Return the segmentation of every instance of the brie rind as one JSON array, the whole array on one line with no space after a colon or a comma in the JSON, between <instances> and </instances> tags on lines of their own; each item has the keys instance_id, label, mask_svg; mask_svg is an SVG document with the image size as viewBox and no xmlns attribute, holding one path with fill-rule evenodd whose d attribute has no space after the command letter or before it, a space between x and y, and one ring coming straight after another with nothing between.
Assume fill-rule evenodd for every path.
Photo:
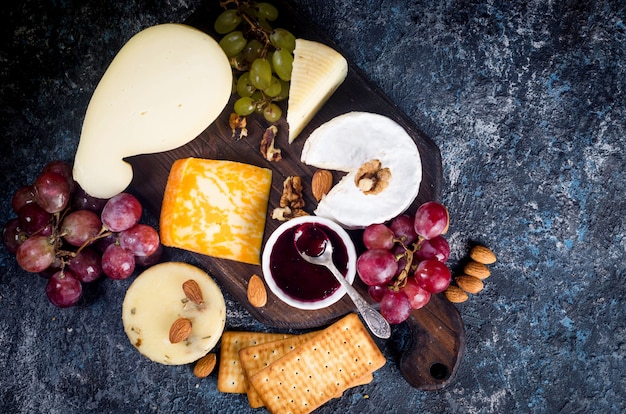
<instances>
[{"instance_id":1,"label":"brie rind","mask_svg":"<svg viewBox=\"0 0 626 414\"><path fill-rule=\"evenodd\" d=\"M419 151L414 141L404 128L389 118L382 115L364 112L351 112L332 119L315 130L305 142L300 160L306 164L325 169L348 172L320 201L314 213L335 221L346 228L363 228L371 224L384 222L403 213L412 203L418 194L422 176L422 169ZM391 169L391 179L388 186L379 194L366 194L357 187L354 179L357 171L364 163L373 159L381 160L382 167Z\"/></svg>"}]
</instances>

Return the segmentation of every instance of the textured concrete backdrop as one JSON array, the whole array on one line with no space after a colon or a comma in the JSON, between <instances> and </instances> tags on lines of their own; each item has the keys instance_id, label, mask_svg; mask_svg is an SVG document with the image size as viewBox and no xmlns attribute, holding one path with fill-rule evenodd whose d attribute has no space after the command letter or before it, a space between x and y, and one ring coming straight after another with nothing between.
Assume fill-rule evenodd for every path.
<instances>
[{"instance_id":1,"label":"textured concrete backdrop","mask_svg":"<svg viewBox=\"0 0 626 414\"><path fill-rule=\"evenodd\" d=\"M341 48L441 149L444 171L443 200L451 210L452 266L465 254L469 243L476 240L494 248L500 259L482 293L459 307L466 326L467 347L455 382L439 392L421 392L404 383L393 360L406 339L400 330L383 350L389 361L370 385L351 390L318 412L408 413L413 412L442 413L617 413L626 411L626 314L624 306L626 275L625 169L626 13L623 1L508 1L294 0ZM123 294L130 281L98 283L78 307L61 311L48 304L43 291L45 280L19 270L12 256L0 249L0 413L167 412L251 413L244 397L217 393L215 375L200 381L193 376L189 366L167 367L149 362L129 346L120 318ZM2 145L0 223L13 216L9 198L20 185L32 182L45 163L54 159L72 160L87 102L104 69L119 48L134 33L152 24L183 21L200 5L200 0L59 1L5 0L0 10L0 120ZM229 328L265 330L227 295ZM194 261L181 254L175 259Z\"/></svg>"}]
</instances>

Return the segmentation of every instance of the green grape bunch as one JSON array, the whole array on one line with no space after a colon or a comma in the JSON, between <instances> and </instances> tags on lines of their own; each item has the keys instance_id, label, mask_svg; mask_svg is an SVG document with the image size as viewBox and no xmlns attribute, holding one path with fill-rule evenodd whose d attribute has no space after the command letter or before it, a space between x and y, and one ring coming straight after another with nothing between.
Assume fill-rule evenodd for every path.
<instances>
[{"instance_id":1,"label":"green grape bunch","mask_svg":"<svg viewBox=\"0 0 626 414\"><path fill-rule=\"evenodd\" d=\"M285 28L272 28L272 24L278 17L278 9L269 3L244 0L225 0L220 3L224 11L219 14L214 23L214 29L221 37L219 44L229 59L233 72L233 92L237 98L234 104L234 113L243 117L260 112L267 122L274 123L281 119L282 111L277 102L285 100L288 96L294 58L295 36Z\"/></svg>"}]
</instances>

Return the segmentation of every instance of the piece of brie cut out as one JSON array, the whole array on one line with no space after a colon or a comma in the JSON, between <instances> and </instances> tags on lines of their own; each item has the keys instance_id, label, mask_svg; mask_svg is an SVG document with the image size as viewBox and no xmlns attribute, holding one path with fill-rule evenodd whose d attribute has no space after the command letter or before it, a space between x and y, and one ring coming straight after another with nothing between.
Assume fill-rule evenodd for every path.
<instances>
[{"instance_id":1,"label":"piece of brie cut out","mask_svg":"<svg viewBox=\"0 0 626 414\"><path fill-rule=\"evenodd\" d=\"M363 228L374 223L382 223L403 213L412 203L418 194L422 176L421 158L415 142L401 126L389 118L378 114L363 112L351 112L332 119L315 130L305 142L300 161L319 168L348 172L318 204L315 214L335 221L347 228ZM355 185L355 174L364 163L374 159L379 160L383 168L390 168L391 178L386 188L378 194L366 194Z\"/></svg>"},{"instance_id":2,"label":"piece of brie cut out","mask_svg":"<svg viewBox=\"0 0 626 414\"><path fill-rule=\"evenodd\" d=\"M74 178L89 195L101 198L109 198L125 190L132 180L133 174L131 165L122 159L135 155L166 151L182 146L195 138L215 120L226 106L230 97L232 84L232 72L227 58L217 42L210 36L190 26L168 23L147 28L131 38L116 55L94 91L86 112L74 164Z\"/></svg>"}]
</instances>

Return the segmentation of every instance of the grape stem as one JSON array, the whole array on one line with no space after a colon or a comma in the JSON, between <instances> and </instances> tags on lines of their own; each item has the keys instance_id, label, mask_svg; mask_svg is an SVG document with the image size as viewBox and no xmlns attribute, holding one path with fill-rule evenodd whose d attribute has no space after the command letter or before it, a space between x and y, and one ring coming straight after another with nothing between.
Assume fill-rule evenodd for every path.
<instances>
[{"instance_id":1,"label":"grape stem","mask_svg":"<svg viewBox=\"0 0 626 414\"><path fill-rule=\"evenodd\" d=\"M402 288L406 285L408 276L412 268L415 250L417 246L412 249L407 246L404 242L404 238L395 240L394 241L399 243L402 247L405 252L396 256L396 261L400 261L399 260L404 257L406 259L406 263L403 269L397 277L392 286L392 290L396 291ZM415 242L415 246L419 245Z\"/></svg>"},{"instance_id":2,"label":"grape stem","mask_svg":"<svg viewBox=\"0 0 626 414\"><path fill-rule=\"evenodd\" d=\"M270 37L271 31L269 31L258 23L258 20L249 14L245 9L252 7L254 2L235 0L225 0L220 2L220 6L226 10L230 4L234 4L240 15L250 27L250 31L262 37L262 39L257 40L263 40L264 46L260 56L264 59L271 43Z\"/></svg>"}]
</instances>

